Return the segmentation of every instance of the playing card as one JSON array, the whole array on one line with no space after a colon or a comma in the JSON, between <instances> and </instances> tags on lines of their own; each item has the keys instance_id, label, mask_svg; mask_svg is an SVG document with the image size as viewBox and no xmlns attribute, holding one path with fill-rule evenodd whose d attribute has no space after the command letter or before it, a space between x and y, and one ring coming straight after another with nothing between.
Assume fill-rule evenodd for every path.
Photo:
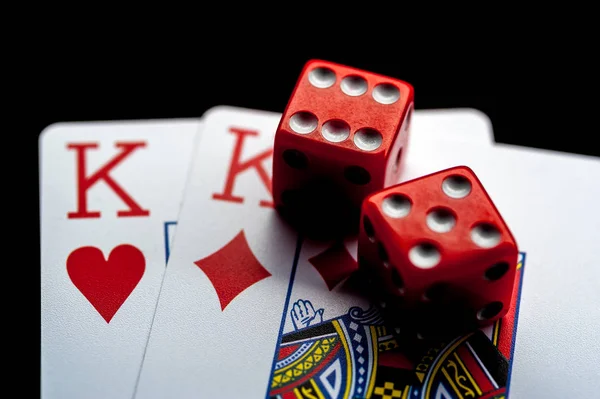
<instances>
[{"instance_id":1,"label":"playing card","mask_svg":"<svg viewBox=\"0 0 600 399\"><path fill-rule=\"evenodd\" d=\"M493 146L495 142L494 137L493 128L490 119L483 113L475 109L467 108L457 108L453 109L439 109L417 110L413 113L410 140L418 143L425 142L443 142L447 141L487 147Z\"/></svg>"},{"instance_id":2,"label":"playing card","mask_svg":"<svg viewBox=\"0 0 600 399\"><path fill-rule=\"evenodd\" d=\"M600 328L600 270L597 266L597 248L600 217L597 204L600 193L600 158L591 157L498 144L490 149L450 143L442 149L415 142L411 149L403 180L410 179L457 165L468 165L478 176L510 228L521 251L526 253L526 259L512 371L509 382L510 398L577 397L595 397L600 389L600 380L597 368L600 351L596 333ZM426 160L419 155L430 154L430 158Z\"/></svg>"},{"instance_id":3,"label":"playing card","mask_svg":"<svg viewBox=\"0 0 600 399\"><path fill-rule=\"evenodd\" d=\"M298 238L280 219L272 207L270 187L272 144L280 114L218 106L203 116L205 126L196 148L177 229L177 237L172 249L137 391L136 398L167 397L262 397L268 394L270 385L267 381L273 364L273 358L288 310L290 287L300 248ZM461 110L454 119L449 112L416 112L411 140L441 143L460 137L459 142L473 141L488 146L491 132L487 119L473 110Z\"/></svg>"},{"instance_id":4,"label":"playing card","mask_svg":"<svg viewBox=\"0 0 600 399\"><path fill-rule=\"evenodd\" d=\"M44 130L39 138L40 161L41 247L41 395L46 398L132 398L166 264L168 244L172 237L172 226L177 219L195 136L201 125L197 120L90 123L64 123L52 125Z\"/></svg>"},{"instance_id":5,"label":"playing card","mask_svg":"<svg viewBox=\"0 0 600 399\"><path fill-rule=\"evenodd\" d=\"M503 397L519 398L550 397L593 397L600 387L594 359L600 359L600 348L592 333L598 329L598 285L600 274L594 266L594 244L600 225L600 213L594 211L595 200L600 193L595 182L600 180L600 159L501 145L488 149L455 143L441 147L413 140L408 151L403 181L457 165L468 165L477 173L511 228L521 249L512 307L504 318L492 326L425 350L417 361L395 351L397 344L391 326L385 325L380 316L381 304L370 304L356 293L349 274L356 269L356 241L323 244L303 240L284 309L285 313L271 372L268 395L274 398L297 397L380 397L432 398ZM572 368L567 364L577 364L582 367ZM573 225L580 234L572 234Z\"/></svg>"}]
</instances>

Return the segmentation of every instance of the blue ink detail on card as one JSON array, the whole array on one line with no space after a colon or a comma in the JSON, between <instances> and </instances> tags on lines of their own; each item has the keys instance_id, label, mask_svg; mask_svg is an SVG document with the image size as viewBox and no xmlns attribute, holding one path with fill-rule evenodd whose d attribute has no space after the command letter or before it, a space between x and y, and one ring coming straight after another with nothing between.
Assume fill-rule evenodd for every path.
<instances>
[{"instance_id":1,"label":"blue ink detail on card","mask_svg":"<svg viewBox=\"0 0 600 399\"><path fill-rule=\"evenodd\" d=\"M526 264L526 252L521 252L522 257L521 262L520 280L519 284L518 295L516 301L516 306L514 319L513 326L513 330L511 338L511 352L509 362L509 366L507 374L506 389L505 393L507 398L509 397L510 388L510 384L512 377L512 371L514 360L514 353L516 341L517 325L518 325L519 315L521 300L525 266Z\"/></svg>"},{"instance_id":2,"label":"blue ink detail on card","mask_svg":"<svg viewBox=\"0 0 600 399\"><path fill-rule=\"evenodd\" d=\"M175 221L166 221L168 222L164 222L164 236L165 258L165 267L168 262L170 254L171 249L170 246L171 237L170 236L170 226L174 226L178 223Z\"/></svg>"},{"instance_id":3,"label":"blue ink detail on card","mask_svg":"<svg viewBox=\"0 0 600 399\"><path fill-rule=\"evenodd\" d=\"M268 377L269 381L267 388L266 396L264 397L269 398L271 388L270 381L274 372L282 336L288 311L288 307L292 291L293 284L295 279L295 275L298 263L303 240L302 236L298 235L296 246L296 250L294 255L292 267L287 291L286 295L282 317L275 347L275 351L274 355L271 369Z\"/></svg>"},{"instance_id":4,"label":"blue ink detail on card","mask_svg":"<svg viewBox=\"0 0 600 399\"><path fill-rule=\"evenodd\" d=\"M290 312L290 316L292 320L295 330L297 330L318 324L323 323L323 316L324 310L323 308L315 310L313 304L308 300L300 299L294 303Z\"/></svg>"}]
</instances>

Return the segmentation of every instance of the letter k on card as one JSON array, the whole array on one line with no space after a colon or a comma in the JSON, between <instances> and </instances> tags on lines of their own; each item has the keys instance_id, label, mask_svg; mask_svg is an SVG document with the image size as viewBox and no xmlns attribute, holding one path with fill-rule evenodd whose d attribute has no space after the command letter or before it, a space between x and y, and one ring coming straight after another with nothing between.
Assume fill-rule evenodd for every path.
<instances>
[{"instance_id":1,"label":"letter k on card","mask_svg":"<svg viewBox=\"0 0 600 399\"><path fill-rule=\"evenodd\" d=\"M204 128L197 142L175 237L138 386L137 397L263 397L272 362L271 354L278 338L296 250L297 235L280 219L272 205L271 184L272 147L276 128L280 118L279 114L217 106L204 115Z\"/></svg>"}]
</instances>

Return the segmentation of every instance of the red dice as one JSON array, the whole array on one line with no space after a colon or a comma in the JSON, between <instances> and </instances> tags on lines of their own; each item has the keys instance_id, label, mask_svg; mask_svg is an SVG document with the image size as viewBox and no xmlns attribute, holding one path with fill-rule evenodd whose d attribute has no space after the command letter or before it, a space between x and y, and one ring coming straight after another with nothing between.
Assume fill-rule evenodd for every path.
<instances>
[{"instance_id":1,"label":"red dice","mask_svg":"<svg viewBox=\"0 0 600 399\"><path fill-rule=\"evenodd\" d=\"M517 245L508 227L479 180L471 169L461 166L432 174L385 189L370 196L363 204L358 249L360 267L369 271L376 277L387 296L388 305L410 310L433 328L435 322L448 321L448 317L458 317L463 327L484 326L492 323L506 313L510 308L518 257Z\"/></svg>"},{"instance_id":2,"label":"red dice","mask_svg":"<svg viewBox=\"0 0 600 399\"><path fill-rule=\"evenodd\" d=\"M413 105L413 89L411 85L403 81L325 61L313 60L307 63L302 71L278 126L275 138L273 162L273 195L276 208L308 226L315 224L320 228L336 223L357 226L361 203L367 195L398 182L402 163L402 154L407 142ZM336 222L331 221L335 215L339 216Z\"/></svg>"}]
</instances>

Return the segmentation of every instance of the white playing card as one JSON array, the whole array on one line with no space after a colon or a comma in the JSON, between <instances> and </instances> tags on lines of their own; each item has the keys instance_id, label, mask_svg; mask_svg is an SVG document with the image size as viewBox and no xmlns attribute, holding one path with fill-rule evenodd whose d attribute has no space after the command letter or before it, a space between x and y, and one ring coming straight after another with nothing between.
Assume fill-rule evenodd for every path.
<instances>
[{"instance_id":1,"label":"white playing card","mask_svg":"<svg viewBox=\"0 0 600 399\"><path fill-rule=\"evenodd\" d=\"M415 140L418 142L428 142L445 141L458 142L473 145L490 147L494 145L494 135L492 125L490 119L483 113L475 109L467 108L457 108L455 109L442 109L416 110L413 115L410 141Z\"/></svg>"},{"instance_id":2,"label":"white playing card","mask_svg":"<svg viewBox=\"0 0 600 399\"><path fill-rule=\"evenodd\" d=\"M136 394L136 398L170 397L260 397L266 395L273 356L282 327L282 319L296 247L296 234L281 222L270 204L270 182L271 164L270 150L280 114L218 106L203 116L205 128L198 142L177 230L177 235L166 274ZM460 142L473 141L490 147L491 128L486 118L476 111L460 109L454 119L450 112L415 111L411 140L441 143L460 138Z\"/></svg>"},{"instance_id":3,"label":"white playing card","mask_svg":"<svg viewBox=\"0 0 600 399\"><path fill-rule=\"evenodd\" d=\"M195 136L201 125L198 120L173 120L167 121L88 123L64 123L52 125L45 129L39 140L40 162L41 248L41 393L44 398L132 398L165 267L170 230L178 215Z\"/></svg>"},{"instance_id":4,"label":"white playing card","mask_svg":"<svg viewBox=\"0 0 600 399\"><path fill-rule=\"evenodd\" d=\"M521 251L526 252L527 264L524 276L510 392L510 398L565 397L595 397L600 389L600 380L597 366L600 350L596 332L600 329L600 270L597 266L598 233L600 229L600 214L597 205L600 194L600 158L591 157L498 144L490 149L450 143L443 148L432 148L423 143L413 143L403 179L413 178L452 166L465 165L471 167L478 176L512 231Z\"/></svg>"},{"instance_id":5,"label":"white playing card","mask_svg":"<svg viewBox=\"0 0 600 399\"><path fill-rule=\"evenodd\" d=\"M279 398L302 394L308 397L361 397L369 395L426 398L495 397L508 395L512 398L556 397L593 397L600 387L595 364L600 357L600 349L594 334L600 326L598 309L600 273L594 265L596 257L594 250L600 225L600 214L594 207L600 191L595 182L600 181L600 159L503 145L488 149L457 143L438 146L426 142L413 141L409 152L403 181L464 163L476 172L505 218L516 238L521 251L513 306L501 321L475 334L458 337L443 348L432 348L417 365L390 351L396 344L389 328L382 324L377 308L355 293L346 276L356 268L356 242L352 240L341 243L316 243L303 240L288 292L284 317L269 381L269 397Z\"/></svg>"}]
</instances>

